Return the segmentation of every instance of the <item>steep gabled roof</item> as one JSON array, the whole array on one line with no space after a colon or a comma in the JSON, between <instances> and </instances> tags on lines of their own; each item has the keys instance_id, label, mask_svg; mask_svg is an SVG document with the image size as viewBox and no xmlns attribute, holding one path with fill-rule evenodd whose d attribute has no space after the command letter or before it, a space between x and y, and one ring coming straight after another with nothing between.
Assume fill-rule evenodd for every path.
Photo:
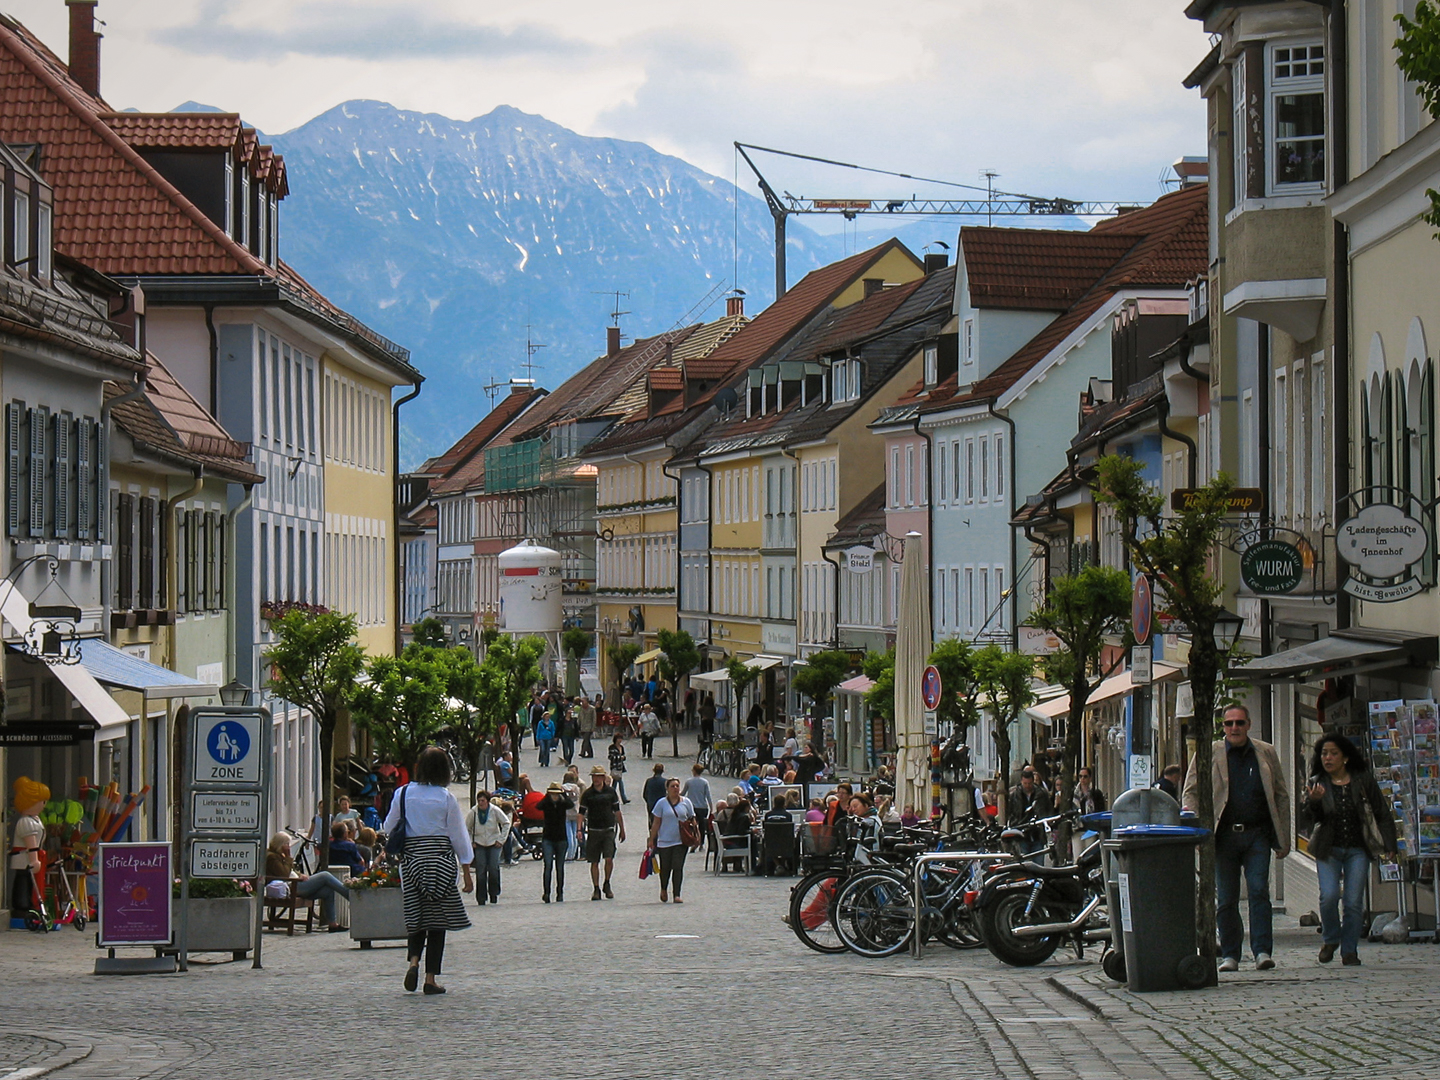
<instances>
[{"instance_id":1,"label":"steep gabled roof","mask_svg":"<svg viewBox=\"0 0 1440 1080\"><path fill-rule=\"evenodd\" d=\"M1065 311L1134 246L1135 235L1097 235L1095 230L1086 232L979 226L966 226L960 230L960 243L970 301L973 307Z\"/></svg>"},{"instance_id":2,"label":"steep gabled roof","mask_svg":"<svg viewBox=\"0 0 1440 1080\"><path fill-rule=\"evenodd\" d=\"M1101 222L1092 231L1104 231L1111 239L1120 238L1129 246L1123 256L1072 305L985 377L961 392L957 380L951 380L925 395L918 411L928 412L992 400L1007 392L1070 335L1123 290L1142 288L1182 288L1206 271L1208 263L1208 189L1202 184L1170 192L1145 209ZM922 387L916 387L906 397L920 402Z\"/></svg>"},{"instance_id":3,"label":"steep gabled roof","mask_svg":"<svg viewBox=\"0 0 1440 1080\"><path fill-rule=\"evenodd\" d=\"M526 387L514 389L460 440L432 463L431 468L438 478L430 486L431 495L463 491L484 481L484 448L509 427L512 422L547 394L543 389Z\"/></svg>"},{"instance_id":4,"label":"steep gabled roof","mask_svg":"<svg viewBox=\"0 0 1440 1080\"><path fill-rule=\"evenodd\" d=\"M71 80L64 65L22 25L0 16L0 142L41 144L40 170L55 192L54 240L58 250L104 273L115 275L146 273L191 274L264 274L265 264L228 236L163 177L100 117L114 111Z\"/></svg>"},{"instance_id":5,"label":"steep gabled roof","mask_svg":"<svg viewBox=\"0 0 1440 1080\"><path fill-rule=\"evenodd\" d=\"M140 449L188 466L201 467L218 476L242 484L259 484L265 479L250 465L251 447L233 439L209 413L183 388L164 365L153 355L147 354L147 382L143 397L117 406L112 410L117 423ZM108 381L104 386L107 401L126 393L126 388Z\"/></svg>"},{"instance_id":6,"label":"steep gabled roof","mask_svg":"<svg viewBox=\"0 0 1440 1080\"><path fill-rule=\"evenodd\" d=\"M822 545L829 550L848 547L871 540L877 535L884 535L886 522L885 503L885 484L883 480L849 512L837 521L836 532Z\"/></svg>"}]
</instances>

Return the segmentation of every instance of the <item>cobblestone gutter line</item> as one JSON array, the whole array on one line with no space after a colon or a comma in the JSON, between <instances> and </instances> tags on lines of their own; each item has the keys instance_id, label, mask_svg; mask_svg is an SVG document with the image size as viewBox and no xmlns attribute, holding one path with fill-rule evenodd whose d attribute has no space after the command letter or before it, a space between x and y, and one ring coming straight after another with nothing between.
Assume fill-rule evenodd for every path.
<instances>
[{"instance_id":1,"label":"cobblestone gutter line","mask_svg":"<svg viewBox=\"0 0 1440 1080\"><path fill-rule=\"evenodd\" d=\"M59 1038L44 1038L28 1032L0 1029L0 1080L25 1080L46 1075L83 1060L92 1053L92 1044L85 1038L72 1034Z\"/></svg>"}]
</instances>

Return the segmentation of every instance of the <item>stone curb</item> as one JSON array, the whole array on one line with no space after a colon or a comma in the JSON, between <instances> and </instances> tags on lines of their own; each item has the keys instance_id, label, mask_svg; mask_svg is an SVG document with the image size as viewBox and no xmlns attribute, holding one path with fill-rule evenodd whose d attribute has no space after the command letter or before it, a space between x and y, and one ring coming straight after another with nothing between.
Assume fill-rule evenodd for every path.
<instances>
[{"instance_id":1,"label":"stone curb","mask_svg":"<svg viewBox=\"0 0 1440 1080\"><path fill-rule=\"evenodd\" d=\"M67 1036L62 1040L47 1034L47 1041L60 1042L61 1049L38 1065L26 1066L0 1075L0 1080L28 1080L32 1078L44 1076L82 1061L90 1057L94 1050L92 1043Z\"/></svg>"}]
</instances>

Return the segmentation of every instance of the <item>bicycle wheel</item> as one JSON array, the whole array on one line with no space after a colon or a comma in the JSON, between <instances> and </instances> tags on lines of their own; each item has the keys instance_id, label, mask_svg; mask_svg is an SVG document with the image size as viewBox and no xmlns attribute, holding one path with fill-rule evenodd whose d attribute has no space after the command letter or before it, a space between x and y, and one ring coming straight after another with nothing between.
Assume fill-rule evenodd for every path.
<instances>
[{"instance_id":1,"label":"bicycle wheel","mask_svg":"<svg viewBox=\"0 0 1440 1080\"><path fill-rule=\"evenodd\" d=\"M881 957L895 954L907 946L914 931L912 896L905 880L898 874L881 872L859 874L842 886L832 907L832 923L838 936L847 948L859 955L870 957Z\"/></svg>"},{"instance_id":2,"label":"bicycle wheel","mask_svg":"<svg viewBox=\"0 0 1440 1080\"><path fill-rule=\"evenodd\" d=\"M809 875L792 888L787 922L800 941L813 950L827 954L838 954L846 951L846 946L838 937L831 919L831 908L844 878L841 872L834 870L822 870Z\"/></svg>"}]
</instances>

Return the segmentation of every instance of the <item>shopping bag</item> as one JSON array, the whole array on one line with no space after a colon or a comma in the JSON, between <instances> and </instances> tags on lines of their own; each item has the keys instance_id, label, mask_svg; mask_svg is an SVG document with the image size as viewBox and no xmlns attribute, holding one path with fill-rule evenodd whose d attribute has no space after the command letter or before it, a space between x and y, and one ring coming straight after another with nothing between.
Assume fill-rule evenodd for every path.
<instances>
[{"instance_id":1,"label":"shopping bag","mask_svg":"<svg viewBox=\"0 0 1440 1080\"><path fill-rule=\"evenodd\" d=\"M646 848L642 856L642 859L639 871L639 879L644 880L648 878L655 869L654 864L655 854L652 849Z\"/></svg>"}]
</instances>

